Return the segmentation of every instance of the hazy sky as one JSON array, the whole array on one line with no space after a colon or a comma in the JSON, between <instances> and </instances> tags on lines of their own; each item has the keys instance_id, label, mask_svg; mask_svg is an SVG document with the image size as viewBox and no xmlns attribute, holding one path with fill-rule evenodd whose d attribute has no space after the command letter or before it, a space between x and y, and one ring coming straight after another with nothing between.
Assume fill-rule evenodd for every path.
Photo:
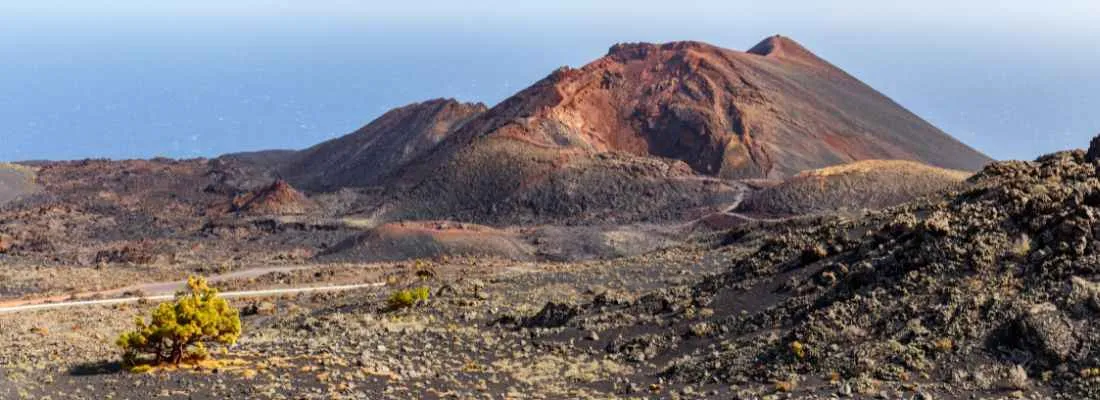
<instances>
[{"instance_id":1,"label":"hazy sky","mask_svg":"<svg viewBox=\"0 0 1100 400\"><path fill-rule=\"evenodd\" d=\"M1100 3L1093 1L929 1L900 5L879 1L736 2L732 1L491 1L471 2L437 1L366 2L360 1L77 1L0 1L0 140L0 160L95 157L210 156L226 152L272 148L299 148L349 132L390 108L439 96L494 104L562 65L579 66L604 54L613 42L699 40L743 50L769 35L782 32L963 141L996 158L1032 158L1044 152L1084 146L1100 125Z\"/></svg>"}]
</instances>

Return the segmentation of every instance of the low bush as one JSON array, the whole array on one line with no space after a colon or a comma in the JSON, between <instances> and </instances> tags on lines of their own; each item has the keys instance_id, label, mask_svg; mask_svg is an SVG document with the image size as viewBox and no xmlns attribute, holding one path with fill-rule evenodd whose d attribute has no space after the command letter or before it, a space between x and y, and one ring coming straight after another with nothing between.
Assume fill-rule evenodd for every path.
<instances>
[{"instance_id":1,"label":"low bush","mask_svg":"<svg viewBox=\"0 0 1100 400\"><path fill-rule=\"evenodd\" d=\"M171 363L177 365L185 359L201 360L207 356L206 344L233 345L241 334L241 324L238 310L230 306L227 301L219 296L217 290L209 286L205 279L191 276L188 280L188 290L177 294L175 301L160 304L153 312L149 323L139 316L135 320L135 330L121 335L115 343L124 351L124 362L128 365Z\"/></svg>"},{"instance_id":2,"label":"low bush","mask_svg":"<svg viewBox=\"0 0 1100 400\"><path fill-rule=\"evenodd\" d=\"M387 302L388 308L392 310L408 308L428 300L430 296L430 289L427 287L409 288L392 293Z\"/></svg>"}]
</instances>

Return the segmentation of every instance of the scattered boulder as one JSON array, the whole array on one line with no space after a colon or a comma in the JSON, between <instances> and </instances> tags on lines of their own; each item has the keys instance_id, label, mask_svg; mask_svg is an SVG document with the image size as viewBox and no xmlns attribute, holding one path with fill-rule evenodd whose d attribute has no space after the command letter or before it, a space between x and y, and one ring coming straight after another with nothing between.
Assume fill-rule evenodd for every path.
<instances>
[{"instance_id":1,"label":"scattered boulder","mask_svg":"<svg viewBox=\"0 0 1100 400\"><path fill-rule=\"evenodd\" d=\"M670 348L682 340L677 336L671 336L656 334L646 334L626 339L622 336L615 337L606 344L605 351L609 354L616 355L626 361L633 362L642 362L655 357L661 352Z\"/></svg>"},{"instance_id":2,"label":"scattered boulder","mask_svg":"<svg viewBox=\"0 0 1100 400\"><path fill-rule=\"evenodd\" d=\"M537 314L525 320L523 326L529 328L554 328L564 326L571 320L578 315L580 311L578 307L571 305L562 303L548 302Z\"/></svg>"},{"instance_id":3,"label":"scattered boulder","mask_svg":"<svg viewBox=\"0 0 1100 400\"><path fill-rule=\"evenodd\" d=\"M982 390L993 388L1002 377L1019 391L1040 383L1078 387L1084 398L1094 397L1096 384L1075 381L1080 374L1057 371L1093 371L1100 349L1087 340L1100 334L1100 285L1096 284L1100 251L1100 171L1083 150L1049 154L1034 161L1011 161L992 164L953 190L859 216L835 215L795 219L759 226L765 239L732 235L727 242L748 248L749 254L733 258L726 272L694 284L688 301L664 301L655 294L640 297L628 310L641 317L643 311L666 310L659 318L638 318L647 327L633 327L634 332L676 325L678 333L717 350L691 354L691 348L669 349L680 358L661 373L668 381L695 383L787 380L790 374L835 374L848 381L869 377L889 381L905 381L919 375L968 377L957 382ZM698 320L701 306L717 310L719 318ZM804 357L792 353L790 344L798 341L809 350Z\"/></svg>"},{"instance_id":4,"label":"scattered boulder","mask_svg":"<svg viewBox=\"0 0 1100 400\"><path fill-rule=\"evenodd\" d=\"M1030 353L1036 361L1048 366L1054 366L1073 358L1081 343L1073 322L1053 304L1045 303L1034 306L1012 323L1011 327L1006 336L1008 340L1015 348Z\"/></svg>"}]
</instances>

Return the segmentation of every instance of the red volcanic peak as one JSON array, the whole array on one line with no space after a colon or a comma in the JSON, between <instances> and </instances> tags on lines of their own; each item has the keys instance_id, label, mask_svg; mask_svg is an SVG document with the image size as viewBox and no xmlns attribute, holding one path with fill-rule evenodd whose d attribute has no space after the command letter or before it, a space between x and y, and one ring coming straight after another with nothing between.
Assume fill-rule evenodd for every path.
<instances>
[{"instance_id":1,"label":"red volcanic peak","mask_svg":"<svg viewBox=\"0 0 1100 400\"><path fill-rule=\"evenodd\" d=\"M289 215L304 214L316 208L316 205L303 194L295 189L284 180L278 179L270 185L253 192L238 196L232 201L232 211L261 215Z\"/></svg>"},{"instance_id":2,"label":"red volcanic peak","mask_svg":"<svg viewBox=\"0 0 1100 400\"><path fill-rule=\"evenodd\" d=\"M444 152L456 152L476 138L520 140L537 146L592 152L620 151L642 156L657 156L683 160L699 173L724 177L785 177L804 170L866 159L908 159L946 168L974 170L991 160L962 144L859 81L821 59L789 38L774 35L744 53L697 42L616 44L607 55L579 69L563 68L464 125Z\"/></svg>"},{"instance_id":3,"label":"red volcanic peak","mask_svg":"<svg viewBox=\"0 0 1100 400\"><path fill-rule=\"evenodd\" d=\"M581 213L635 219L702 201L684 194L726 189L686 178L684 174L707 178L785 178L802 171L869 159L903 159L956 170L977 170L991 159L956 140L787 37L772 36L744 53L699 42L614 44L606 55L580 68L563 67L492 108L448 100L436 100L395 109L353 133L300 152L279 171L291 182L307 190L330 190L351 186L384 186L397 201L383 209L402 218L462 216L471 220L521 218L533 215L546 220ZM649 194L643 198L632 195L641 190Z\"/></svg>"},{"instance_id":4,"label":"red volcanic peak","mask_svg":"<svg viewBox=\"0 0 1100 400\"><path fill-rule=\"evenodd\" d=\"M762 41L747 51L747 53L776 58L780 58L788 60L797 60L805 62L818 63L827 63L818 57L800 44L789 38L779 35L774 35Z\"/></svg>"}]
</instances>

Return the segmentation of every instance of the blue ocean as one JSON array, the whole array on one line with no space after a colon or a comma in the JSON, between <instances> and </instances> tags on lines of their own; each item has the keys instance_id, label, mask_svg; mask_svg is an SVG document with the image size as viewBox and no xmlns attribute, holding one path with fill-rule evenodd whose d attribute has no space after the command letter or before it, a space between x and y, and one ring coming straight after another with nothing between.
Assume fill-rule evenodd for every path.
<instances>
[{"instance_id":1,"label":"blue ocean","mask_svg":"<svg viewBox=\"0 0 1100 400\"><path fill-rule=\"evenodd\" d=\"M488 16L444 21L391 20L363 17L234 17L228 16L84 18L72 15L38 20L8 19L0 33L0 160L175 157L207 157L229 152L279 148L301 148L350 132L393 107L443 96L493 105L563 65L578 66L602 56L612 43L630 41L701 40L732 49L746 49L765 37L778 32L791 37L964 142L996 158L1032 158L1045 152L1076 146L1100 130L1100 82L1095 73L1100 57L1092 39L1084 37L1057 38L960 26L936 32L914 26L869 33L865 27L778 20L700 18L695 24L682 19L651 22L596 18L552 18L509 21Z\"/></svg>"}]
</instances>

